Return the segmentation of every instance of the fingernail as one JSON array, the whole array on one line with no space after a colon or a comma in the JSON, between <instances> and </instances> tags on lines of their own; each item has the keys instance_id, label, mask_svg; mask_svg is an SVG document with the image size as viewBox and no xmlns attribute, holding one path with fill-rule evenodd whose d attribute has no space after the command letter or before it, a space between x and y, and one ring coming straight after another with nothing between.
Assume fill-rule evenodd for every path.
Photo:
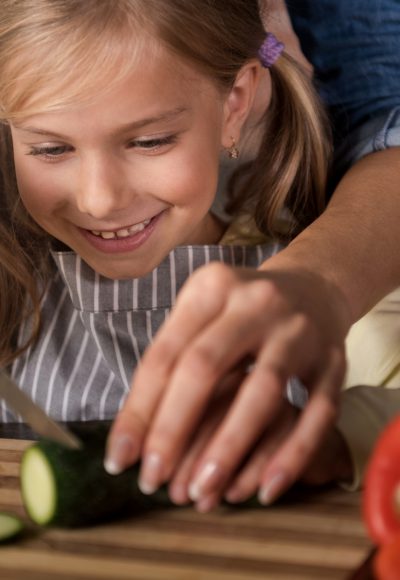
<instances>
[{"instance_id":1,"label":"fingernail","mask_svg":"<svg viewBox=\"0 0 400 580\"><path fill-rule=\"evenodd\" d=\"M116 435L111 441L104 461L104 469L111 475L118 475L126 468L129 463L133 463L137 459L139 450L138 445L134 438L127 434Z\"/></svg>"},{"instance_id":2,"label":"fingernail","mask_svg":"<svg viewBox=\"0 0 400 580\"><path fill-rule=\"evenodd\" d=\"M189 496L192 501L197 502L213 487L221 480L222 472L220 466L216 462L210 462L205 464L197 477L193 480L189 486Z\"/></svg>"},{"instance_id":3,"label":"fingernail","mask_svg":"<svg viewBox=\"0 0 400 580\"><path fill-rule=\"evenodd\" d=\"M162 482L162 473L163 469L161 457L158 453L150 453L144 457L142 464L138 483L139 487L143 494L149 495L155 492L160 486Z\"/></svg>"},{"instance_id":4,"label":"fingernail","mask_svg":"<svg viewBox=\"0 0 400 580\"><path fill-rule=\"evenodd\" d=\"M283 472L279 472L272 476L270 480L260 488L258 495L259 502L263 505L268 505L272 503L279 495L286 481L286 477Z\"/></svg>"},{"instance_id":5,"label":"fingernail","mask_svg":"<svg viewBox=\"0 0 400 580\"><path fill-rule=\"evenodd\" d=\"M177 505L184 505L189 503L190 499L188 495L187 485L181 484L170 485L169 494L170 498L173 503Z\"/></svg>"},{"instance_id":6,"label":"fingernail","mask_svg":"<svg viewBox=\"0 0 400 580\"><path fill-rule=\"evenodd\" d=\"M218 500L213 494L212 496L208 496L202 499L197 503L195 507L197 512L202 513L207 513L211 511L218 506L219 501Z\"/></svg>"},{"instance_id":7,"label":"fingernail","mask_svg":"<svg viewBox=\"0 0 400 580\"><path fill-rule=\"evenodd\" d=\"M230 503L238 503L242 501L244 501L244 495L242 490L238 489L231 489L226 492L225 496L225 500L229 502Z\"/></svg>"}]
</instances>

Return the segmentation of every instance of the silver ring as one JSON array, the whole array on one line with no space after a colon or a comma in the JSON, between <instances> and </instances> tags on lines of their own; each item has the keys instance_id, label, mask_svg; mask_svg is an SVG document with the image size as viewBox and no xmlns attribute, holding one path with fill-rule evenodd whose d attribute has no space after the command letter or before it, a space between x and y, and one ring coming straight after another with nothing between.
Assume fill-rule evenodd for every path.
<instances>
[{"instance_id":1,"label":"silver ring","mask_svg":"<svg viewBox=\"0 0 400 580\"><path fill-rule=\"evenodd\" d=\"M286 390L284 394L284 398L292 405L297 408L302 409L307 405L309 398L309 394L307 389L301 381L295 376L291 376L288 380L286 386ZM250 363L245 370L246 373L249 374L255 369L257 363Z\"/></svg>"},{"instance_id":2,"label":"silver ring","mask_svg":"<svg viewBox=\"0 0 400 580\"><path fill-rule=\"evenodd\" d=\"M301 381L295 376L293 376L288 379L286 387L286 397L290 404L297 408L302 409L307 405L309 398L309 394L307 389Z\"/></svg>"}]
</instances>

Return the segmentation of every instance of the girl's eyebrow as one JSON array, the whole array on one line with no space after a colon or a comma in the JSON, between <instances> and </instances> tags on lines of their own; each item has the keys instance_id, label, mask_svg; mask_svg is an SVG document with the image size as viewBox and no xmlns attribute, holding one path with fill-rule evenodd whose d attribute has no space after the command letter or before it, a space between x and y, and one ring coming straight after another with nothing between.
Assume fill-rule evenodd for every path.
<instances>
[{"instance_id":1,"label":"girl's eyebrow","mask_svg":"<svg viewBox=\"0 0 400 580\"><path fill-rule=\"evenodd\" d=\"M158 115L123 124L116 129L112 131L112 135L116 135L130 131L140 129L152 124L171 121L190 111L190 109L186 107L180 107L164 112ZM57 137L58 138L65 138L66 136L56 132L38 127L25 125L23 123L18 123L14 122L13 125L16 129L34 134Z\"/></svg>"}]
</instances>

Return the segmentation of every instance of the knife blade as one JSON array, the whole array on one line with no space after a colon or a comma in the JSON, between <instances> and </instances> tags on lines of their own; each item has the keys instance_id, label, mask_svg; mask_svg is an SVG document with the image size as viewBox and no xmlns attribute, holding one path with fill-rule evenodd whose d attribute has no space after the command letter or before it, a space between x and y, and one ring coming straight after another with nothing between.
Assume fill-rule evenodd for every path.
<instances>
[{"instance_id":1,"label":"knife blade","mask_svg":"<svg viewBox=\"0 0 400 580\"><path fill-rule=\"evenodd\" d=\"M4 399L14 411L18 412L26 423L30 425L34 432L45 438L50 439L62 444L67 447L74 449L80 448L82 444L78 437L77 437L67 429L54 421L42 410L42 408L32 401L4 371L0 369L0 398Z\"/></svg>"}]
</instances>

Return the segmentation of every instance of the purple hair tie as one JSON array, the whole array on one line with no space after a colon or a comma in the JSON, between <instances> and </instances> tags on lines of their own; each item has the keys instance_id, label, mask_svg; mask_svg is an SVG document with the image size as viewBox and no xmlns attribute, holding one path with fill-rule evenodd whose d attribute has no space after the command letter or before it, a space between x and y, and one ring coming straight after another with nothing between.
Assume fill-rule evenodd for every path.
<instances>
[{"instance_id":1,"label":"purple hair tie","mask_svg":"<svg viewBox=\"0 0 400 580\"><path fill-rule=\"evenodd\" d=\"M277 40L274 34L270 33L267 33L266 37L259 51L259 56L261 63L264 68L270 68L274 64L281 54L285 47L283 43Z\"/></svg>"}]
</instances>

